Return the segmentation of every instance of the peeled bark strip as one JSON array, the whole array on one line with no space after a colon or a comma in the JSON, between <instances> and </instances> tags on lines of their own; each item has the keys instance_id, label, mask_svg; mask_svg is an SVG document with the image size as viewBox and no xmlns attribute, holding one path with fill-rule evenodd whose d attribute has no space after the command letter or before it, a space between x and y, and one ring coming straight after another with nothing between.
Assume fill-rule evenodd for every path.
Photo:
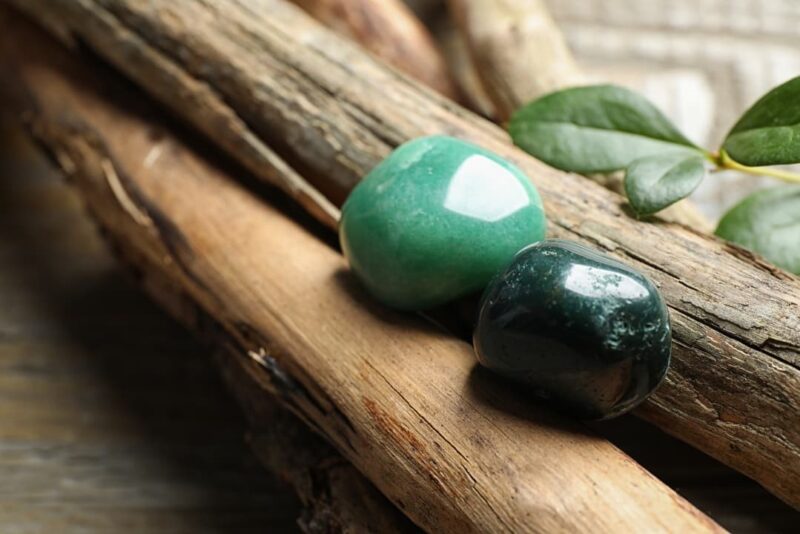
<instances>
[{"instance_id":1,"label":"peeled bark strip","mask_svg":"<svg viewBox=\"0 0 800 534\"><path fill-rule=\"evenodd\" d=\"M174 283L219 324L251 358L248 370L263 390L270 392L332 443L420 526L437 532L632 531L644 524L652 531L717 531L716 525L606 441L580 427L513 398L502 384L476 370L470 346L409 315L390 312L376 305L351 279L341 256L295 222L232 180L222 169L191 150L137 105L141 100L83 70L64 57L46 50L34 61L16 62L14 50L23 41L15 37L4 46L5 62L16 66L12 76L29 94L34 131L77 185L92 213L115 238ZM25 44L29 57L42 40Z\"/></svg>"},{"instance_id":2,"label":"peeled bark strip","mask_svg":"<svg viewBox=\"0 0 800 534\"><path fill-rule=\"evenodd\" d=\"M291 0L326 26L359 43L368 51L444 95L455 99L456 93L448 68L431 35L410 9L400 0Z\"/></svg>"},{"instance_id":3,"label":"peeled bark strip","mask_svg":"<svg viewBox=\"0 0 800 534\"><path fill-rule=\"evenodd\" d=\"M563 88L583 83L583 78L567 45L563 36L541 0L448 0L449 7L459 25L468 44L473 62L485 89L494 104L500 121L507 121L519 107L544 94Z\"/></svg>"},{"instance_id":4,"label":"peeled bark strip","mask_svg":"<svg viewBox=\"0 0 800 534\"><path fill-rule=\"evenodd\" d=\"M581 177L555 171L513 147L500 129L384 67L359 50L324 29L299 10L278 0L261 0L256 10L252 1L229 1L223 10L209 0L176 0L162 3L127 0L83 0L53 4L45 0L13 0L33 16L57 11L64 31L73 34L190 122L204 124L207 109L221 101L249 126L249 135L262 137L306 177L314 176L341 200L352 186L398 144L417 136L444 133L471 140L517 163L532 179L542 195L550 223L550 236L578 240L607 252L648 274L658 285L671 310L674 333L673 365L664 385L637 413L669 432L749 476L794 506L800 506L800 362L800 280L736 247L676 224L638 222L626 214L622 198ZM181 97L191 84L203 85L214 98L186 108ZM242 161L236 139L223 140L225 133L210 137ZM171 74L165 84L164 68Z\"/></svg>"}]
</instances>

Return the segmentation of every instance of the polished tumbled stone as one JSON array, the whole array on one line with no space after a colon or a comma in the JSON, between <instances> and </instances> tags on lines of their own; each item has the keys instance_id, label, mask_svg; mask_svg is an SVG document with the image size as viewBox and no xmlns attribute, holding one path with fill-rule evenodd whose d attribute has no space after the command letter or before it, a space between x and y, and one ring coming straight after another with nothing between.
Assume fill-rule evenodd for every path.
<instances>
[{"instance_id":1,"label":"polished tumbled stone","mask_svg":"<svg viewBox=\"0 0 800 534\"><path fill-rule=\"evenodd\" d=\"M495 154L469 143L451 137L433 136L413 140L399 147L370 173L352 192L344 205L339 232L342 248L354 273L374 296L386 304L399 309L414 310L430 308L484 288L494 274L507 265L519 249L544 238L546 225L541 200L535 188L520 170Z\"/></svg>"},{"instance_id":2,"label":"polished tumbled stone","mask_svg":"<svg viewBox=\"0 0 800 534\"><path fill-rule=\"evenodd\" d=\"M568 241L546 240L522 250L510 265L492 281L483 295L477 328L474 334L475 349L481 364L505 376L528 385L535 395L546 400L558 409L585 419L599 419L617 416L629 410L645 399L661 382L669 366L671 347L671 331L667 308L653 283L632 268L582 245Z\"/></svg>"}]
</instances>

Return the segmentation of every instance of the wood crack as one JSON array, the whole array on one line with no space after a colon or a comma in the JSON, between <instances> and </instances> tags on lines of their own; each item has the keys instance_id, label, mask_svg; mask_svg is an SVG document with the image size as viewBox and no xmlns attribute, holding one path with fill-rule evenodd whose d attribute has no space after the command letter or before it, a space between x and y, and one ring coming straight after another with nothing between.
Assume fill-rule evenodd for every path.
<instances>
[{"instance_id":1,"label":"wood crack","mask_svg":"<svg viewBox=\"0 0 800 534\"><path fill-rule=\"evenodd\" d=\"M397 388L383 373L380 369L376 367L368 360L364 362L377 373L383 380L398 396L403 401L405 405L415 413L419 420L425 423L427 427L438 435L451 449L455 453L463 460L462 468L463 472L471 481L471 486L484 502L489 510L493 513L499 523L503 525L508 532L513 532L514 530L506 521L504 517L495 509L487 497L481 490L478 481L471 473L470 468L471 462L463 452L453 443L434 425L430 422L426 416L422 413L408 400L403 392Z\"/></svg>"}]
</instances>

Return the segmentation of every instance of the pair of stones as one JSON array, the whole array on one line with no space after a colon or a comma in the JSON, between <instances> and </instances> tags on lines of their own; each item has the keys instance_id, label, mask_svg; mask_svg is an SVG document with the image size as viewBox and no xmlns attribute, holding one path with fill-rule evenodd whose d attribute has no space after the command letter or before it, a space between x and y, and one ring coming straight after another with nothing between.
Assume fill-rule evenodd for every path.
<instances>
[{"instance_id":1,"label":"pair of stones","mask_svg":"<svg viewBox=\"0 0 800 534\"><path fill-rule=\"evenodd\" d=\"M343 208L339 232L342 248L355 275L371 294L386 305L403 310L425 310L484 289L473 343L481 364L513 380L526 384L533 394L578 417L597 419L622 414L646 398L664 377L669 362L671 341L668 313L653 283L631 268L576 243L545 239L546 223L541 197L520 169L485 149L450 137L438 136L415 139L399 147L354 189Z\"/></svg>"}]
</instances>

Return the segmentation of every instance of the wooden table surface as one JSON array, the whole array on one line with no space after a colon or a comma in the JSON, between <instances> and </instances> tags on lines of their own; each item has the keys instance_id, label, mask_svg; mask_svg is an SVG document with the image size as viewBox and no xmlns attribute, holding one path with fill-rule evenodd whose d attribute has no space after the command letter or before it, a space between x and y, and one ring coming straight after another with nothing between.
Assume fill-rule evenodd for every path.
<instances>
[{"instance_id":1,"label":"wooden table surface","mask_svg":"<svg viewBox=\"0 0 800 534\"><path fill-rule=\"evenodd\" d=\"M168 317L148 301L116 265L72 190L7 121L0 120L0 533L126 532L195 533L294 532L300 508L290 490L262 470L244 443L245 425L234 403L224 391L208 353ZM800 515L771 496L753 482L630 416L596 428L656 475L730 530L742 533L788 533L800 530Z\"/></svg>"},{"instance_id":2,"label":"wooden table surface","mask_svg":"<svg viewBox=\"0 0 800 534\"><path fill-rule=\"evenodd\" d=\"M210 533L294 532L299 506L290 490L261 469L244 442L245 426L238 409L225 391L207 352L192 341L191 337L147 299L114 263L72 191L44 161L7 126L0 132L0 529L1 533L128 532Z\"/></svg>"}]
</instances>

